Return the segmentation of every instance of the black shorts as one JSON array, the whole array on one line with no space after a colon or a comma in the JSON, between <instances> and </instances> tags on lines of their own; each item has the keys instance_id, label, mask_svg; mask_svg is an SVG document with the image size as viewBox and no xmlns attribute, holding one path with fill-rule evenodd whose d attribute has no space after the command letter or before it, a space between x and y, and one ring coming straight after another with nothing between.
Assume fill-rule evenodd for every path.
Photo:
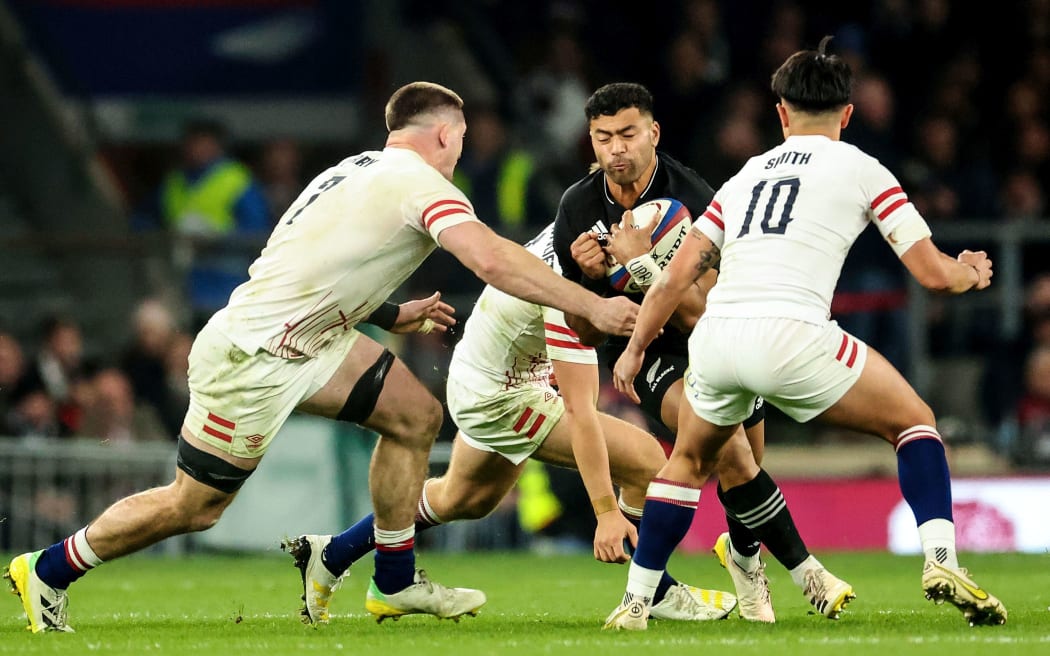
<instances>
[{"instance_id":1,"label":"black shorts","mask_svg":"<svg viewBox=\"0 0 1050 656\"><path fill-rule=\"evenodd\" d=\"M663 399L670 387L676 382L683 379L688 365L688 357L682 355L652 352L647 351L640 371L634 382L634 388L640 399L640 407L647 416L662 424L661 409ZM758 396L753 412L743 423L744 429L749 428L765 420L765 406L763 398ZM615 363L615 357L610 362L610 369Z\"/></svg>"}]
</instances>

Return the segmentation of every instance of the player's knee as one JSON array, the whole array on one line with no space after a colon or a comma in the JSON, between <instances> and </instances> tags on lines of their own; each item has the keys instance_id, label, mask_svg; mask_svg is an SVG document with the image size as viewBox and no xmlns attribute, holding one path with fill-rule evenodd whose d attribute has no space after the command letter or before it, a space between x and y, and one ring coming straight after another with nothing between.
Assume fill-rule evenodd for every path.
<instances>
[{"instance_id":1,"label":"player's knee","mask_svg":"<svg viewBox=\"0 0 1050 656\"><path fill-rule=\"evenodd\" d=\"M412 403L411 407L396 418L383 430L383 436L397 440L399 444L409 445L419 448L430 448L439 432L443 421L443 412L441 404L432 396L428 394Z\"/></svg>"},{"instance_id":2,"label":"player's knee","mask_svg":"<svg viewBox=\"0 0 1050 656\"><path fill-rule=\"evenodd\" d=\"M638 462L632 467L625 467L616 469L613 473L614 477L614 483L621 488L629 488L645 490L650 482L665 464L666 460L662 458L657 461L647 462Z\"/></svg>"},{"instance_id":3,"label":"player's knee","mask_svg":"<svg viewBox=\"0 0 1050 656\"><path fill-rule=\"evenodd\" d=\"M917 425L936 426L936 417L931 407L924 401L916 395L912 401L905 407L900 408L898 412L893 413L887 425L881 432L881 437L890 443L895 444L901 433Z\"/></svg>"}]
</instances>

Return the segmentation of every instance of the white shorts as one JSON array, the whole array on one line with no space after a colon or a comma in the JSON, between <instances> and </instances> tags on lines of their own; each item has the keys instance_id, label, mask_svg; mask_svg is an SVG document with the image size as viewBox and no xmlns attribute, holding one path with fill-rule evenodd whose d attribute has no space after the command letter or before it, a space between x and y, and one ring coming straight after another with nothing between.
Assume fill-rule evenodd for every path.
<instances>
[{"instance_id":1,"label":"white shorts","mask_svg":"<svg viewBox=\"0 0 1050 656\"><path fill-rule=\"evenodd\" d=\"M563 400L553 387L541 385L521 387L492 394L479 394L449 378L446 390L447 404L450 414L466 444L481 451L498 453L514 464L519 464L531 456L540 446L564 414Z\"/></svg>"},{"instance_id":2,"label":"white shorts","mask_svg":"<svg viewBox=\"0 0 1050 656\"><path fill-rule=\"evenodd\" d=\"M184 423L191 433L203 441L232 455L247 458L260 457L266 450L270 442L295 408L322 388L330 380L360 335L356 330L350 330L341 338L330 343L316 358L284 359L263 351L250 355L241 350L212 325L208 323L194 341L189 357L189 377L190 401Z\"/></svg>"},{"instance_id":3,"label":"white shorts","mask_svg":"<svg viewBox=\"0 0 1050 656\"><path fill-rule=\"evenodd\" d=\"M760 395L796 421L804 422L814 418L832 406L855 384L866 362L867 345L845 332L834 321L821 325L785 318L738 318L702 317L689 339L689 369L685 378L685 396L698 416L716 425L725 426L742 422L752 413L756 396Z\"/></svg>"}]
</instances>

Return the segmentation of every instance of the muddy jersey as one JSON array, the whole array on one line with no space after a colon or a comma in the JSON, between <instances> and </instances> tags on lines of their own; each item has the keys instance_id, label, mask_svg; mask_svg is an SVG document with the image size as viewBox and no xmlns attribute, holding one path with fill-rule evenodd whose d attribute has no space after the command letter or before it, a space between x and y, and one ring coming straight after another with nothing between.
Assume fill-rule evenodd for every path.
<instances>
[{"instance_id":1,"label":"muddy jersey","mask_svg":"<svg viewBox=\"0 0 1050 656\"><path fill-rule=\"evenodd\" d=\"M627 294L614 288L606 277L595 281L587 277L572 258L570 245L583 232L608 233L610 225L620 222L623 214L627 209L615 201L608 192L604 171L597 170L568 188L561 199L554 225L554 250L562 265L563 276L603 296L625 295L640 304L643 298L642 294ZM673 198L683 203L694 219L705 210L713 197L713 189L697 173L666 154L657 152L657 165L650 183L636 202L635 207L658 198ZM654 351L687 355L687 336L671 325L666 325L662 335L656 338L650 348ZM628 338L610 336L604 345L611 362L626 348Z\"/></svg>"},{"instance_id":2,"label":"muddy jersey","mask_svg":"<svg viewBox=\"0 0 1050 656\"><path fill-rule=\"evenodd\" d=\"M847 252L870 221L874 223L887 242L897 225L919 216L895 177L875 159L854 146L819 135L791 136L781 145L748 161L738 174L726 182L692 228L708 236L722 251L719 280L708 296L705 317L784 317L820 324L829 320L832 297Z\"/></svg>"},{"instance_id":3,"label":"muddy jersey","mask_svg":"<svg viewBox=\"0 0 1050 656\"><path fill-rule=\"evenodd\" d=\"M235 289L227 306L210 321L239 348L250 354L263 350L284 358L311 357L374 311L408 278L437 246L441 230L464 222L477 221L472 206L463 194L415 152L404 148L388 148L352 156L320 174L309 184L278 222L261 254L249 268L250 279Z\"/></svg>"},{"instance_id":4,"label":"muddy jersey","mask_svg":"<svg viewBox=\"0 0 1050 656\"><path fill-rule=\"evenodd\" d=\"M465 325L463 337L455 348L449 370L449 377L479 394L500 392L525 386L549 386L553 369L551 359L584 364L597 364L595 350L581 344L576 334L566 325L561 311L513 297L491 286L486 286ZM553 223L525 246L529 251L542 259L556 271L560 272L559 262L552 245Z\"/></svg>"}]
</instances>

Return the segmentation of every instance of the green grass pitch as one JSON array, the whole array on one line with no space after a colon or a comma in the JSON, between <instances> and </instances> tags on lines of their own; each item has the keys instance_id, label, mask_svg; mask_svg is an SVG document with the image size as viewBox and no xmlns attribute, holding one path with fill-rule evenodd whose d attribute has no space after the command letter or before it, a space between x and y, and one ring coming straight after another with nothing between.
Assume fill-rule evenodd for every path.
<instances>
[{"instance_id":1,"label":"green grass pitch","mask_svg":"<svg viewBox=\"0 0 1050 656\"><path fill-rule=\"evenodd\" d=\"M26 631L17 597L4 595L0 609L0 654L279 654L435 655L570 654L574 656L603 656L647 654L800 655L831 654L897 656L940 654L1050 655L1050 555L963 555L977 581L1002 599L1011 613L1006 626L969 628L955 608L928 603L919 591L920 557L894 557L883 553L822 555L823 563L853 585L859 596L837 622L809 614L809 605L775 561L768 568L778 620L774 626L754 625L734 616L725 621L691 624L653 621L646 633L602 632L599 627L606 614L617 604L625 583L627 567L599 564L587 557L480 553L454 555L419 553L418 562L439 582L485 589L490 600L478 616L455 623L416 615L377 625L363 609L364 593L371 567L370 560L354 567L351 578L333 599L330 626L306 627L297 620L299 580L289 558L278 552L269 556L196 555L172 559L141 554L106 565L71 588L70 621L78 633L32 635ZM733 588L728 576L711 556L675 556L670 569L679 579L706 587Z\"/></svg>"}]
</instances>

